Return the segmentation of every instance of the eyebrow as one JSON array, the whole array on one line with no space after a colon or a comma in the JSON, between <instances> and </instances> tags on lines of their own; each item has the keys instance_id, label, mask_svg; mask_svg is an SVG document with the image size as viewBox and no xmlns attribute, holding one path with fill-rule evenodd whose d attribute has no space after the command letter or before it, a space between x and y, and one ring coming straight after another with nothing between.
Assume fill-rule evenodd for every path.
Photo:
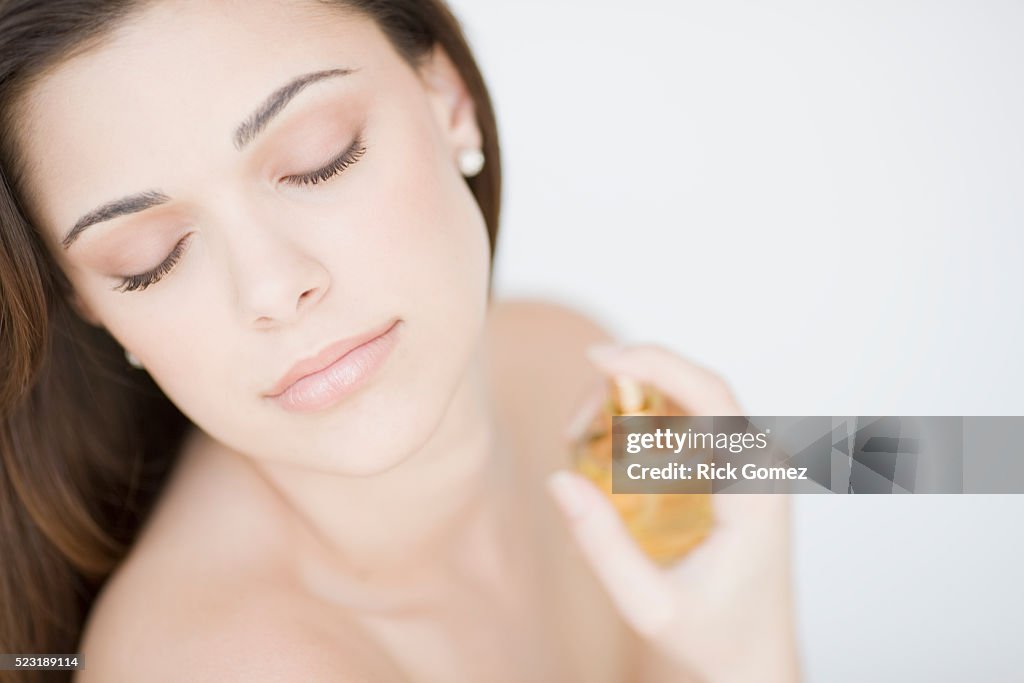
<instances>
[{"instance_id":1,"label":"eyebrow","mask_svg":"<svg viewBox=\"0 0 1024 683\"><path fill-rule=\"evenodd\" d=\"M166 195L157 191L147 191L109 202L88 213L78 220L70 231L66 234L61 243L64 249L68 249L84 230L98 223L122 216L142 211L167 202L171 199Z\"/></svg>"},{"instance_id":2,"label":"eyebrow","mask_svg":"<svg viewBox=\"0 0 1024 683\"><path fill-rule=\"evenodd\" d=\"M288 104L297 95L309 85L328 78L350 75L356 69L348 68L339 68L308 73L300 76L275 91L246 119L237 128L233 137L234 146L240 151L260 134L266 127ZM86 229L98 223L122 216L140 212L170 201L170 197L156 190L150 190L109 202L81 217L64 237L61 243L64 249L68 249Z\"/></svg>"},{"instance_id":3,"label":"eyebrow","mask_svg":"<svg viewBox=\"0 0 1024 683\"><path fill-rule=\"evenodd\" d=\"M239 125L234 134L234 142L236 149L240 150L255 138L269 123L300 92L311 84L327 78L345 76L351 74L354 69L342 68L313 72L300 76L271 94L258 109Z\"/></svg>"}]
</instances>

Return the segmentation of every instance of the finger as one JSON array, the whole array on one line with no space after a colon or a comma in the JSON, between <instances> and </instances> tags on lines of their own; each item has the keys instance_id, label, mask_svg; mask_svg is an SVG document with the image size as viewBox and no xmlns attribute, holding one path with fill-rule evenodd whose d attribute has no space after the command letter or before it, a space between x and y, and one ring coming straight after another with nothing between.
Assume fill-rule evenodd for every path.
<instances>
[{"instance_id":1,"label":"finger","mask_svg":"<svg viewBox=\"0 0 1024 683\"><path fill-rule=\"evenodd\" d=\"M614 508L603 493L589 481L575 473L559 470L548 477L548 486L567 519L571 532L586 558L622 615L639 633L652 636L662 631L672 618L675 607L671 600L664 572L649 559L635 543Z\"/></svg>"},{"instance_id":2,"label":"finger","mask_svg":"<svg viewBox=\"0 0 1024 683\"><path fill-rule=\"evenodd\" d=\"M610 375L623 375L639 381L649 383L662 391L690 415L727 416L742 415L742 411L725 381L710 370L657 345L646 344L629 346L595 345L587 348L587 356L598 368Z\"/></svg>"}]
</instances>

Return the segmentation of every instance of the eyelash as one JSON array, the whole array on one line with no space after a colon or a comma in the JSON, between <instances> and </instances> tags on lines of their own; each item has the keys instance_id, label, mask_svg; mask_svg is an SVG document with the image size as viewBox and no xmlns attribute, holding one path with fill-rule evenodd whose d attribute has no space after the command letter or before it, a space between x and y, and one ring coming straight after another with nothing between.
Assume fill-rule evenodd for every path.
<instances>
[{"instance_id":1,"label":"eyelash","mask_svg":"<svg viewBox=\"0 0 1024 683\"><path fill-rule=\"evenodd\" d=\"M315 185L328 180L340 173L359 160L366 153L366 147L360 134L344 152L331 161L325 166L310 173L283 177L282 182L295 185Z\"/></svg>"},{"instance_id":2,"label":"eyelash","mask_svg":"<svg viewBox=\"0 0 1024 683\"><path fill-rule=\"evenodd\" d=\"M120 285L114 288L117 291L125 292L143 290L163 278L178 262L191 235L187 235L179 241L167 258L157 267L144 273L123 277Z\"/></svg>"},{"instance_id":3,"label":"eyelash","mask_svg":"<svg viewBox=\"0 0 1024 683\"><path fill-rule=\"evenodd\" d=\"M350 146L340 155L318 170L309 173L282 177L282 182L297 185L315 185L327 181L358 161L367 152L362 136L357 136ZM179 241L167 258L157 267L144 273L123 277L120 284L113 289L124 292L143 290L159 281L172 270L179 260L191 235L187 235Z\"/></svg>"}]
</instances>

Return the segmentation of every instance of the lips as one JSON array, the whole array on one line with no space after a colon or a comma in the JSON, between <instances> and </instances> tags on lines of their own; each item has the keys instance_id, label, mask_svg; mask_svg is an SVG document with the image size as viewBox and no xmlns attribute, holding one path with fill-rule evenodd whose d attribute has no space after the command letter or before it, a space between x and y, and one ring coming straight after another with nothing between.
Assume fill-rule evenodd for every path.
<instances>
[{"instance_id":1,"label":"lips","mask_svg":"<svg viewBox=\"0 0 1024 683\"><path fill-rule=\"evenodd\" d=\"M281 399L297 408L299 403L320 402L310 400L314 395L335 394L357 380L356 374L367 374L371 369L369 361L379 359L381 352L389 349L389 345L381 343L391 338L400 322L397 318L369 332L337 341L311 357L300 360L263 395L269 398ZM328 372L346 370L343 360L347 357L351 359L347 372Z\"/></svg>"}]
</instances>

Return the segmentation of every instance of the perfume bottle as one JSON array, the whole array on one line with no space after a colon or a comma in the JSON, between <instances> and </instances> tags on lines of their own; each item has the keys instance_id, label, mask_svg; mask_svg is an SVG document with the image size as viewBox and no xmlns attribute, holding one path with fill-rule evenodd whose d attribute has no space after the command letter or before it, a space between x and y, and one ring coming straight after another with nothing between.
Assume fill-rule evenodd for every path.
<instances>
[{"instance_id":1,"label":"perfume bottle","mask_svg":"<svg viewBox=\"0 0 1024 683\"><path fill-rule=\"evenodd\" d=\"M700 543L711 529L713 522L711 494L707 492L679 493L612 493L613 452L612 447L612 417L616 415L679 416L685 413L653 387L625 377L614 377L609 382L609 392L602 408L573 447L572 466L575 471L591 480L606 494L619 513L633 537L648 556L660 564L668 564L680 558Z\"/></svg>"}]
</instances>

